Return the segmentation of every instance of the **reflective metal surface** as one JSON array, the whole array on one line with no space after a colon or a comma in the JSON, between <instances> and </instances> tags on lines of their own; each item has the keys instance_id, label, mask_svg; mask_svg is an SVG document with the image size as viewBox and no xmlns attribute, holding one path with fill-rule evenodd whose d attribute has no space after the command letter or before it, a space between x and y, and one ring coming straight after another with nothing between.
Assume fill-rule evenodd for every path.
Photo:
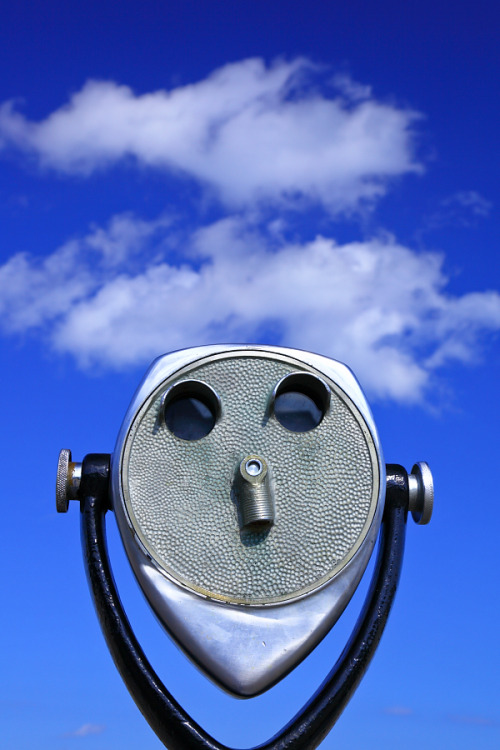
<instances>
[{"instance_id":1,"label":"reflective metal surface","mask_svg":"<svg viewBox=\"0 0 500 750\"><path fill-rule=\"evenodd\" d=\"M434 501L434 486L433 477L429 465L425 462L418 462L413 465L411 474L408 475L409 491L409 510L411 511L413 519L418 525L425 525L429 523L432 516Z\"/></svg>"},{"instance_id":2,"label":"reflective metal surface","mask_svg":"<svg viewBox=\"0 0 500 750\"><path fill-rule=\"evenodd\" d=\"M134 398L122 426L112 459L112 497L121 535L137 579L160 620L185 651L213 679L228 690L242 696L254 695L270 687L307 655L341 615L363 573L374 546L382 516L385 485L385 469L372 416L357 382L347 366L318 355L283 348L216 346L181 351L158 359L151 367ZM221 410L213 429L200 440L179 440L161 421L161 402L171 387L193 378L206 381L220 400ZM240 527L232 483L239 465L254 455L269 466L277 518L269 530L247 533ZM330 395L319 424L300 432L289 431L274 417L272 403L277 384L291 374L305 381L311 376L326 384Z\"/></svg>"}]
</instances>

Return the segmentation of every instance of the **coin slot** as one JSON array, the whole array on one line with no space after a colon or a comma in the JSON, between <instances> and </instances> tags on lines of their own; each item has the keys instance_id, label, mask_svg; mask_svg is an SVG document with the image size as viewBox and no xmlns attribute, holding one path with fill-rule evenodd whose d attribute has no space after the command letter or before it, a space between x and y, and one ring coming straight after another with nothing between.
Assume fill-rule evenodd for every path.
<instances>
[{"instance_id":1,"label":"coin slot","mask_svg":"<svg viewBox=\"0 0 500 750\"><path fill-rule=\"evenodd\" d=\"M195 441L207 436L213 428L221 412L220 401L214 390L203 381L190 380L178 383L170 388L166 393L163 400L163 411L165 423L170 432L178 438L188 441Z\"/></svg>"},{"instance_id":2,"label":"coin slot","mask_svg":"<svg viewBox=\"0 0 500 750\"><path fill-rule=\"evenodd\" d=\"M272 409L276 418L285 429L294 432L307 432L315 428L320 424L328 409L330 401L330 391L327 385L320 378L308 373L293 373L284 377L277 385L273 394Z\"/></svg>"}]
</instances>

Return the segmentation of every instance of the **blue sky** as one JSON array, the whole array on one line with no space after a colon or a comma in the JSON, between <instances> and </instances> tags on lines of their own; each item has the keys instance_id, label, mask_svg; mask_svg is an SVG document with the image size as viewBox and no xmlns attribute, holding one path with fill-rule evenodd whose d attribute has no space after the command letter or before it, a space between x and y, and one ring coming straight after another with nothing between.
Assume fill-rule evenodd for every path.
<instances>
[{"instance_id":1,"label":"blue sky","mask_svg":"<svg viewBox=\"0 0 500 750\"><path fill-rule=\"evenodd\" d=\"M158 2L18 3L3 8L0 30L0 325L3 390L3 676L0 703L3 744L8 750L161 747L134 706L109 657L90 602L81 559L77 506L66 517L55 514L54 487L58 451L68 446L77 461L90 452L111 452L126 407L149 362L160 353L194 345L230 341L270 343L314 350L346 362L354 369L371 402L387 461L405 464L428 460L436 479L436 509L429 527L410 525L401 586L383 641L358 692L322 747L497 748L500 740L498 700L498 521L498 383L500 372L498 73L498 9L492 1L404 4L353 1L348 4L185 1L169 8ZM245 703L223 695L191 666L157 626L134 583L110 517L110 546L121 592L146 651L176 697L215 737L239 747L258 743L280 728L321 682L348 635L360 599L303 665L266 695Z\"/></svg>"}]
</instances>

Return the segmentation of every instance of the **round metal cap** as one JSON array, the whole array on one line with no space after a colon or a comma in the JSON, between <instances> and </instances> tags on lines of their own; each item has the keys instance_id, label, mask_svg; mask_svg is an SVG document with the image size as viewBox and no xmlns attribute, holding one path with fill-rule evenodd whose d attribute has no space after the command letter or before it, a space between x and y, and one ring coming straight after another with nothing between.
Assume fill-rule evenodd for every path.
<instances>
[{"instance_id":1,"label":"round metal cap","mask_svg":"<svg viewBox=\"0 0 500 750\"><path fill-rule=\"evenodd\" d=\"M412 513L413 520L419 525L423 525L428 524L432 516L434 500L434 486L432 474L428 465L426 462L418 462L412 466L412 472L409 478L410 500L409 509Z\"/></svg>"}]
</instances>

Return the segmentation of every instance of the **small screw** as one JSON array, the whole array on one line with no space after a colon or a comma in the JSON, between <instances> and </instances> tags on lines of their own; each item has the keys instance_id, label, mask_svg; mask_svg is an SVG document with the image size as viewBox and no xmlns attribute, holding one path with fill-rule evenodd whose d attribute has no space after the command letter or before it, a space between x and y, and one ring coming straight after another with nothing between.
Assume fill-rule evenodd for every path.
<instances>
[{"instance_id":1,"label":"small screw","mask_svg":"<svg viewBox=\"0 0 500 750\"><path fill-rule=\"evenodd\" d=\"M82 463L72 462L72 455L70 449L61 449L58 461L56 483L56 508L58 513L67 513L70 500L77 499L81 475Z\"/></svg>"},{"instance_id":2,"label":"small screw","mask_svg":"<svg viewBox=\"0 0 500 750\"><path fill-rule=\"evenodd\" d=\"M417 462L412 468L412 472L408 475L409 497L409 509L415 522L420 525L428 524L432 516L434 500L434 484L432 474L428 465L426 462Z\"/></svg>"}]
</instances>

